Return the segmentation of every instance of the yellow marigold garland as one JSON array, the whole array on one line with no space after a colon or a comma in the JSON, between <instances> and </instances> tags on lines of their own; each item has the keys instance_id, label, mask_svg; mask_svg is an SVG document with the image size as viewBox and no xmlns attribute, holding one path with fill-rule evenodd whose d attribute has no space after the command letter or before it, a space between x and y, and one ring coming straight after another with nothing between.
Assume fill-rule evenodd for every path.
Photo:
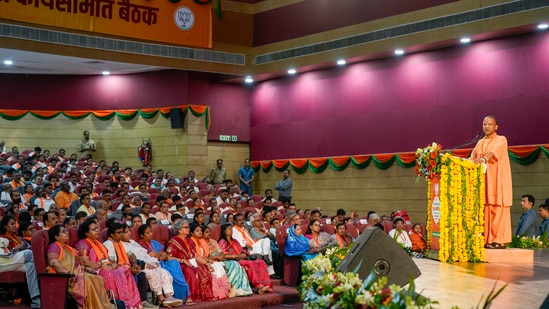
<instances>
[{"instance_id":1,"label":"yellow marigold garland","mask_svg":"<svg viewBox=\"0 0 549 309\"><path fill-rule=\"evenodd\" d=\"M484 243L483 233L484 229L484 195L483 166L469 161L454 157L449 154L442 155L440 178L440 229L439 252L439 260L443 262L449 262L466 261L477 262L485 260ZM430 201L430 191L428 197ZM429 214L431 210L429 206Z\"/></svg>"},{"instance_id":2,"label":"yellow marigold garland","mask_svg":"<svg viewBox=\"0 0 549 309\"><path fill-rule=\"evenodd\" d=\"M427 232L425 236L427 245L426 251L429 251L431 248L431 233L432 229L431 224L432 209L431 196L431 189L432 183L431 179L428 180L427 193L427 211L426 226L426 230Z\"/></svg>"}]
</instances>

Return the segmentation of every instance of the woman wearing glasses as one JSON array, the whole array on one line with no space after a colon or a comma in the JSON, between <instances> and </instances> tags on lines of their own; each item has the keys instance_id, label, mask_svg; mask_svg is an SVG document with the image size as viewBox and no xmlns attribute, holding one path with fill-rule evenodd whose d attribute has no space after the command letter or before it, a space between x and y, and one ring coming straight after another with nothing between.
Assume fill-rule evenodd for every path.
<instances>
[{"instance_id":1,"label":"woman wearing glasses","mask_svg":"<svg viewBox=\"0 0 549 309\"><path fill-rule=\"evenodd\" d=\"M79 242L75 246L79 253L79 261L82 266L86 267L90 270L93 270L103 278L105 288L114 292L115 298L122 300L128 309L137 308L142 308L140 296L134 279L128 268L122 267L109 259L107 250L99 240L100 233L100 229L97 223L93 220L86 220L78 229Z\"/></svg>"},{"instance_id":2,"label":"woman wearing glasses","mask_svg":"<svg viewBox=\"0 0 549 309\"><path fill-rule=\"evenodd\" d=\"M69 292L77 302L80 308L110 308L110 304L104 286L102 278L96 274L91 269L86 273L79 263L77 257L77 252L74 248L70 247L67 243L69 239L68 231L61 225L55 225L48 231L49 237L49 245L47 250L48 262L48 271L51 273L66 273L75 275L74 280L69 280Z\"/></svg>"}]
</instances>

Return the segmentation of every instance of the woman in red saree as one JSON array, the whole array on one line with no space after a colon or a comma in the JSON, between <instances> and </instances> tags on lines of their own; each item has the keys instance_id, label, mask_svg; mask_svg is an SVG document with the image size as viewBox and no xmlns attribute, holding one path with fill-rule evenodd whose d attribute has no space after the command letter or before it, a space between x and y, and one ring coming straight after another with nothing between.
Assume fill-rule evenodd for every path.
<instances>
[{"instance_id":1,"label":"woman in red saree","mask_svg":"<svg viewBox=\"0 0 549 309\"><path fill-rule=\"evenodd\" d=\"M196 246L189 236L190 232L190 226L187 220L178 220L174 225L174 231L176 235L167 243L166 251L170 257L176 258L179 262L185 278L189 286L191 294L187 303L210 300L214 299L211 273L213 269L212 265L204 258L197 253Z\"/></svg>"},{"instance_id":2,"label":"woman in red saree","mask_svg":"<svg viewBox=\"0 0 549 309\"><path fill-rule=\"evenodd\" d=\"M240 265L245 269L251 285L252 285L254 292L261 294L268 292L272 292L272 283L270 279L265 261L259 259L255 260L244 260L248 257L248 253L241 247L240 243L232 238L232 224L224 224L221 229L219 244L225 255L225 259L233 260L237 260Z\"/></svg>"}]
</instances>

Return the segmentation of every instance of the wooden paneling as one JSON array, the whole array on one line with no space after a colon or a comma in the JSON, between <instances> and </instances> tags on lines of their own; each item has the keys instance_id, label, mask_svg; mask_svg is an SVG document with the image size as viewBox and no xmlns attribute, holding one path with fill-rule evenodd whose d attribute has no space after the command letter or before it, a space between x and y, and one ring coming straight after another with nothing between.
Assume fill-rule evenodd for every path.
<instances>
[{"instance_id":1,"label":"wooden paneling","mask_svg":"<svg viewBox=\"0 0 549 309\"><path fill-rule=\"evenodd\" d=\"M96 161L103 159L109 164L115 161L119 161L121 166L141 167L142 163L138 159L137 149L141 144L143 139L152 139L152 164L154 168L162 168L167 171L171 171L178 175L186 174L188 161L197 156L201 159L196 163L205 165L207 138L204 117L195 117L188 113L185 122L185 129L171 129L170 120L157 115L154 119L144 119L139 116L130 121L124 121L114 117L106 121L100 120L92 116L77 120L72 120L62 116L49 120L38 119L30 114L17 121L8 121L4 120L0 122L0 137L5 140L7 147L18 146L21 152L26 149L31 149L38 145L43 149L48 149L53 153L57 153L60 148L64 148L68 155L76 152L77 146L84 130L90 131L90 136L97 142L97 152L93 155Z\"/></svg>"},{"instance_id":2,"label":"wooden paneling","mask_svg":"<svg viewBox=\"0 0 549 309\"><path fill-rule=\"evenodd\" d=\"M197 176L203 177L209 174L212 168L216 167L216 159L223 159L225 168L227 171L227 176L234 181L238 180L237 173L238 169L243 166L244 160L250 156L250 145L246 143L234 143L210 141L209 140L207 150L207 168L204 172L200 173L197 172Z\"/></svg>"},{"instance_id":3,"label":"wooden paneling","mask_svg":"<svg viewBox=\"0 0 549 309\"><path fill-rule=\"evenodd\" d=\"M416 184L413 168L403 168L395 164L387 170L380 170L373 166L360 170L349 167L343 171L339 172L328 169L320 174L315 174L308 171L301 175L294 172L290 175L294 182L293 191L293 200L300 209L312 209L320 206L325 214L334 215L337 209L342 208L349 213L356 211L362 216L372 209L379 213L389 215L392 211L401 210L406 210L413 222L425 222L427 205L426 194L426 182L422 180ZM535 210L549 195L547 188L547 173L549 169L549 160L543 153L540 158L531 165L522 165L512 162L513 188L512 224L514 230L521 215L520 200L523 194L532 194L536 199ZM277 171L273 168L269 173L259 172L254 193L262 194L265 189L269 188L273 189L277 181L282 178L282 173Z\"/></svg>"}]
</instances>

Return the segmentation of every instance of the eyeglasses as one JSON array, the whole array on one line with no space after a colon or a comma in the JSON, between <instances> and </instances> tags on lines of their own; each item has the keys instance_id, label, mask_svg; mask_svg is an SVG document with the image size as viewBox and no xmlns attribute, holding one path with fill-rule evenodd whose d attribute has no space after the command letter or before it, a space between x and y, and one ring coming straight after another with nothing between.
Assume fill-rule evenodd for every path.
<instances>
[{"instance_id":1,"label":"eyeglasses","mask_svg":"<svg viewBox=\"0 0 549 309\"><path fill-rule=\"evenodd\" d=\"M98 231L101 229L99 227L95 227L95 228L89 230Z\"/></svg>"},{"instance_id":2,"label":"eyeglasses","mask_svg":"<svg viewBox=\"0 0 549 309\"><path fill-rule=\"evenodd\" d=\"M124 234L124 231L115 231L116 234Z\"/></svg>"},{"instance_id":3,"label":"eyeglasses","mask_svg":"<svg viewBox=\"0 0 549 309\"><path fill-rule=\"evenodd\" d=\"M190 230L190 226L184 226L181 228L189 228Z\"/></svg>"},{"instance_id":4,"label":"eyeglasses","mask_svg":"<svg viewBox=\"0 0 549 309\"><path fill-rule=\"evenodd\" d=\"M68 234L68 230L63 230L61 231L59 232L61 233Z\"/></svg>"},{"instance_id":5,"label":"eyeglasses","mask_svg":"<svg viewBox=\"0 0 549 309\"><path fill-rule=\"evenodd\" d=\"M27 229L25 230L28 231L32 231L36 229L32 226Z\"/></svg>"}]
</instances>

